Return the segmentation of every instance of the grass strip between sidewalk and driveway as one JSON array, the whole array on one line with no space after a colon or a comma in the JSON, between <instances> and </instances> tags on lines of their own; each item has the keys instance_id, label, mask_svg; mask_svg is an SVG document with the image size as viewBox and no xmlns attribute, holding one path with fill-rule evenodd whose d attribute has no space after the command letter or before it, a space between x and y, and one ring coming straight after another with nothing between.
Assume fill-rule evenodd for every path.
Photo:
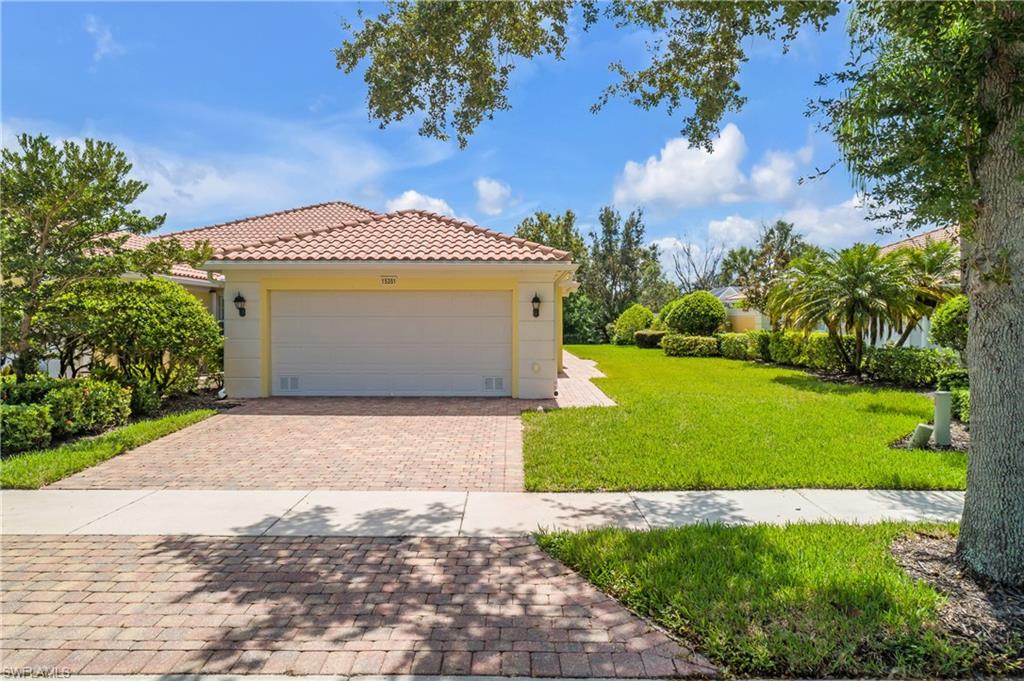
<instances>
[{"instance_id":1,"label":"grass strip between sidewalk and driveway","mask_svg":"<svg viewBox=\"0 0 1024 681\"><path fill-rule=\"evenodd\" d=\"M531 491L823 488L895 489L964 489L966 482L966 454L961 452L895 449L889 445L912 432L918 423L931 421L933 404L927 395L910 391L825 381L796 369L721 358L668 357L658 350L608 346L572 346L567 349L582 358L595 360L606 376L593 381L619 405L523 413L525 485Z\"/></svg>"},{"instance_id":2,"label":"grass strip between sidewalk and driveway","mask_svg":"<svg viewBox=\"0 0 1024 681\"><path fill-rule=\"evenodd\" d=\"M945 597L926 584L914 580L899 567L888 549L895 538L909 532L954 533L956 526L895 523L872 525L813 524L737 527L705 525L641 532L613 529L539 535L539 546L636 612L649 617L675 635L690 642L731 675L775 677L963 677L975 672L994 673L1020 671L1011 660L987 658L974 643L948 636L937 615Z\"/></svg>"},{"instance_id":3,"label":"grass strip between sidewalk and driveway","mask_svg":"<svg viewBox=\"0 0 1024 681\"><path fill-rule=\"evenodd\" d=\"M197 423L217 413L211 409L199 409L132 423L95 437L81 439L51 448L27 452L4 459L0 465L0 487L7 489L36 489L64 478L135 448Z\"/></svg>"}]
</instances>

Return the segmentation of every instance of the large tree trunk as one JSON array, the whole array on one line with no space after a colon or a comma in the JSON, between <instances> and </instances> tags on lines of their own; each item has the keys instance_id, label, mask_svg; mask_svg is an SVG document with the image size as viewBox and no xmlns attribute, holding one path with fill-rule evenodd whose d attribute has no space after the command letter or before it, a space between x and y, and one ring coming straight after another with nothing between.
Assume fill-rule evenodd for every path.
<instances>
[{"instance_id":1,"label":"large tree trunk","mask_svg":"<svg viewBox=\"0 0 1024 681\"><path fill-rule=\"evenodd\" d=\"M976 171L980 195L977 223L962 239L967 275L966 290L970 300L968 358L971 387L971 439L966 500L958 549L960 557L976 572L1005 583L1024 584L1024 156L1015 146L1015 134L1024 127L1024 104L1012 102L1011 88L1017 75L1004 54L994 59L991 73L983 85L983 98L998 115L999 122L988 138L988 148Z\"/></svg>"}]
</instances>

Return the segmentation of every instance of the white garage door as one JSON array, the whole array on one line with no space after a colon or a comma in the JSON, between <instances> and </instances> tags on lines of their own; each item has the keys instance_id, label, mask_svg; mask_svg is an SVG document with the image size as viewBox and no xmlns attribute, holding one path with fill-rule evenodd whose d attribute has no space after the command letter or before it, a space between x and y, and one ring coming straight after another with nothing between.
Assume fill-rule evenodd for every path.
<instances>
[{"instance_id":1,"label":"white garage door","mask_svg":"<svg viewBox=\"0 0 1024 681\"><path fill-rule=\"evenodd\" d=\"M280 291L271 293L271 337L272 393L278 395L511 395L511 292L378 292Z\"/></svg>"}]
</instances>

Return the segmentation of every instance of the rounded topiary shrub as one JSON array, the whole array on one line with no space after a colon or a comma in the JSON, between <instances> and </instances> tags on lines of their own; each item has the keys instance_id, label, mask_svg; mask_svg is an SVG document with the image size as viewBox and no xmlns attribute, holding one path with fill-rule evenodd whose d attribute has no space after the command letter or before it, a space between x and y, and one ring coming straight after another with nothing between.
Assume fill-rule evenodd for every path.
<instances>
[{"instance_id":1,"label":"rounded topiary shrub","mask_svg":"<svg viewBox=\"0 0 1024 681\"><path fill-rule=\"evenodd\" d=\"M625 345L634 343L634 334L638 331L649 328L654 319L654 313L648 308L640 304L634 304L624 311L615 322L613 340L616 344Z\"/></svg>"},{"instance_id":2,"label":"rounded topiary shrub","mask_svg":"<svg viewBox=\"0 0 1024 681\"><path fill-rule=\"evenodd\" d=\"M680 298L671 309L664 321L669 330L679 334L693 336L709 336L719 329L727 318L726 308L722 302L709 292L705 291L695 291Z\"/></svg>"},{"instance_id":3,"label":"rounded topiary shrub","mask_svg":"<svg viewBox=\"0 0 1024 681\"><path fill-rule=\"evenodd\" d=\"M968 330L968 323L969 303L966 295L958 295L938 306L931 316L931 325L930 338L933 343L952 349L962 353L966 350Z\"/></svg>"},{"instance_id":4,"label":"rounded topiary shrub","mask_svg":"<svg viewBox=\"0 0 1024 681\"><path fill-rule=\"evenodd\" d=\"M662 347L666 355L677 357L707 357L719 355L717 338L710 336L690 336L679 334L668 334L662 338Z\"/></svg>"},{"instance_id":5,"label":"rounded topiary shrub","mask_svg":"<svg viewBox=\"0 0 1024 681\"><path fill-rule=\"evenodd\" d=\"M665 322L665 321L671 312L675 307L680 302L681 298L677 298L668 302L660 309L651 326L652 330L669 330Z\"/></svg>"}]
</instances>

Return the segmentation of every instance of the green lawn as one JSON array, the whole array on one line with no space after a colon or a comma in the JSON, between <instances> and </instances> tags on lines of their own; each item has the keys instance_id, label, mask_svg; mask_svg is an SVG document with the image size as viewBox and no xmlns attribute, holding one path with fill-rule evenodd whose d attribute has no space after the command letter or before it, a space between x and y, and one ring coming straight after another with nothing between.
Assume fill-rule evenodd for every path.
<instances>
[{"instance_id":1,"label":"green lawn","mask_svg":"<svg viewBox=\"0 0 1024 681\"><path fill-rule=\"evenodd\" d=\"M607 378L594 381L619 404L613 408L564 409L545 413L526 412L524 440L526 487L530 490L620 490L772 488L783 487L963 489L966 481L966 456L962 453L895 450L889 444L911 432L917 423L931 421L931 399L919 393L826 383L801 371L721 358L673 358L655 350L608 346L575 346L567 348L578 356L596 360Z\"/></svg>"},{"instance_id":2,"label":"green lawn","mask_svg":"<svg viewBox=\"0 0 1024 681\"><path fill-rule=\"evenodd\" d=\"M936 616L943 597L928 586L905 575L887 551L892 539L907 531L949 532L949 527L889 523L864 526L829 524L739 527L704 525L654 531L598 530L575 534L560 533L539 536L540 546L635 611L650 617L735 675L833 677L856 676L921 676L964 677L969 670L1009 673L1023 669L1011 661L987 659L972 645L945 635Z\"/></svg>"},{"instance_id":3,"label":"green lawn","mask_svg":"<svg viewBox=\"0 0 1024 681\"><path fill-rule=\"evenodd\" d=\"M107 460L115 456L196 423L215 414L215 410L201 409L192 411L171 414L164 417L136 422L111 431L93 438L86 438L48 449L29 452L11 457L0 462L0 488L36 489Z\"/></svg>"}]
</instances>

